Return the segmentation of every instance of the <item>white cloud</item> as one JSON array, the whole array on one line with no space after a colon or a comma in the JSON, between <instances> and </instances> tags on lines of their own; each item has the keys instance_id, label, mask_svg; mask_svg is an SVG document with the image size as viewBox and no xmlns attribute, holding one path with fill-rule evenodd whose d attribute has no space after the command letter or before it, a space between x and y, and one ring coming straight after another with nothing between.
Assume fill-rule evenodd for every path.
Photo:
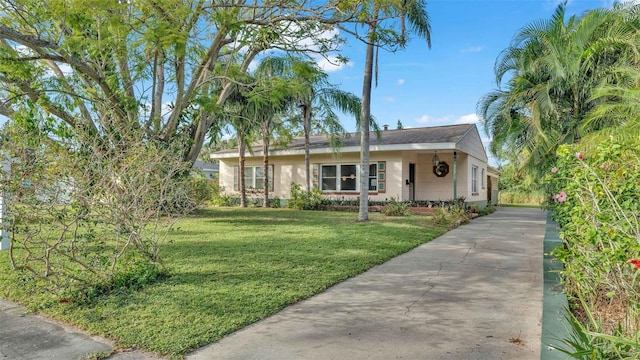
<instances>
[{"instance_id":1,"label":"white cloud","mask_svg":"<svg viewBox=\"0 0 640 360\"><path fill-rule=\"evenodd\" d=\"M324 30L316 29L317 32L311 36L303 38L297 38L301 28L299 24L291 23L282 31L287 35L283 36L284 41L291 44L301 51L308 51L308 54L313 61L315 61L319 68L326 72L333 72L341 70L347 67L353 67L353 62L349 61L345 61L333 51L327 55L324 56L319 53L328 45L332 46L339 40L340 30L336 28L332 28Z\"/></svg>"},{"instance_id":2,"label":"white cloud","mask_svg":"<svg viewBox=\"0 0 640 360\"><path fill-rule=\"evenodd\" d=\"M416 123L422 124L437 125L441 125L446 123L450 123L453 117L452 116L436 117L431 116L426 114L425 114L420 117L416 119L415 120Z\"/></svg>"},{"instance_id":3,"label":"white cloud","mask_svg":"<svg viewBox=\"0 0 640 360\"><path fill-rule=\"evenodd\" d=\"M384 101L389 102L395 102L396 100L396 98L392 96L386 96L382 99L384 99Z\"/></svg>"},{"instance_id":4,"label":"white cloud","mask_svg":"<svg viewBox=\"0 0 640 360\"><path fill-rule=\"evenodd\" d=\"M459 124L471 124L478 123L481 119L474 113L468 114L457 117L452 115L448 115L440 117L436 117L425 114L414 120L418 124L422 124L434 126L438 125Z\"/></svg>"},{"instance_id":5,"label":"white cloud","mask_svg":"<svg viewBox=\"0 0 640 360\"><path fill-rule=\"evenodd\" d=\"M405 82L405 80L401 78L396 81L398 82L396 82L398 86L400 86L404 84Z\"/></svg>"},{"instance_id":6,"label":"white cloud","mask_svg":"<svg viewBox=\"0 0 640 360\"><path fill-rule=\"evenodd\" d=\"M474 113L470 114L464 115L458 118L455 122L457 124L463 124L476 123L480 121L480 119L477 114Z\"/></svg>"},{"instance_id":7,"label":"white cloud","mask_svg":"<svg viewBox=\"0 0 640 360\"><path fill-rule=\"evenodd\" d=\"M320 69L326 72L333 72L338 71L346 67L353 67L353 62L349 61L345 63L341 61L337 56L330 56L326 58L324 57L320 57L316 59L316 63Z\"/></svg>"},{"instance_id":8,"label":"white cloud","mask_svg":"<svg viewBox=\"0 0 640 360\"><path fill-rule=\"evenodd\" d=\"M465 53L470 53L481 52L484 48L484 46L471 46L473 47L468 47L460 50L460 52Z\"/></svg>"}]
</instances>

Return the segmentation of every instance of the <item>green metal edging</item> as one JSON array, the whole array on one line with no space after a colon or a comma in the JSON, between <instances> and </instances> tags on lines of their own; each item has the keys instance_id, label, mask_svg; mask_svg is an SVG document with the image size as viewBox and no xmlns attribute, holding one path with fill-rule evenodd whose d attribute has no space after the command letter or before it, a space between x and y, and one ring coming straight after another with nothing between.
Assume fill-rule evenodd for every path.
<instances>
[{"instance_id":1,"label":"green metal edging","mask_svg":"<svg viewBox=\"0 0 640 360\"><path fill-rule=\"evenodd\" d=\"M540 356L541 360L571 359L569 356L551 347L550 345L561 345L562 339L568 338L568 330L565 324L565 320L567 315L568 303L566 295L562 291L561 280L558 271L563 269L562 263L553 260L553 256L550 255L551 251L558 246L562 246L563 243L559 236L558 229L558 225L551 217L551 212L548 212L544 242L543 273L544 277L542 329L541 338L541 351Z\"/></svg>"}]
</instances>

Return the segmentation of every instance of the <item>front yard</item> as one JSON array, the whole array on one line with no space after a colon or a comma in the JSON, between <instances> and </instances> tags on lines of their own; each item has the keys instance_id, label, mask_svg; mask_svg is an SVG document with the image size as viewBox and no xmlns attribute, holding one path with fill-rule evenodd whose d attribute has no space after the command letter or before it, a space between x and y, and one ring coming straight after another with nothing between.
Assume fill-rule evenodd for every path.
<instances>
[{"instance_id":1,"label":"front yard","mask_svg":"<svg viewBox=\"0 0 640 360\"><path fill-rule=\"evenodd\" d=\"M87 304L60 301L51 295L29 292L28 280L11 270L7 252L0 253L0 297L18 302L56 318L75 324L92 333L113 339L123 348L134 347L178 357L272 314L289 305L318 293L336 283L363 272L440 235L445 231L444 227L434 226L428 216L414 216L394 218L372 213L369 223L357 223L353 213L264 209L217 208L200 211L178 223L161 250L162 264L170 277L135 292L121 292L98 298Z\"/></svg>"}]
</instances>

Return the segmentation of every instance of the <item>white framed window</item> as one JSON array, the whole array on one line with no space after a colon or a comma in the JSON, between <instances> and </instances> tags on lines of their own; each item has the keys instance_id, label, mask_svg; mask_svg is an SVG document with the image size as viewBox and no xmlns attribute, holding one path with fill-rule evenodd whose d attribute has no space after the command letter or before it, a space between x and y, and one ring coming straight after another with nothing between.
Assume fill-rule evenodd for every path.
<instances>
[{"instance_id":1,"label":"white framed window","mask_svg":"<svg viewBox=\"0 0 640 360\"><path fill-rule=\"evenodd\" d=\"M478 171L478 166L474 165L473 165L471 170L471 190L472 194L478 193L477 183Z\"/></svg>"},{"instance_id":2,"label":"white framed window","mask_svg":"<svg viewBox=\"0 0 640 360\"><path fill-rule=\"evenodd\" d=\"M486 169L482 168L481 177L481 183L482 189L485 189L485 183L486 179L485 170Z\"/></svg>"},{"instance_id":3,"label":"white framed window","mask_svg":"<svg viewBox=\"0 0 640 360\"><path fill-rule=\"evenodd\" d=\"M320 183L322 191L351 191L355 192L358 191L358 164L335 164L333 165L321 165L321 179Z\"/></svg>"},{"instance_id":4,"label":"white framed window","mask_svg":"<svg viewBox=\"0 0 640 360\"><path fill-rule=\"evenodd\" d=\"M264 190L264 166L245 166L245 185L246 189L251 190L249 189ZM234 166L234 189L239 192L239 166ZM273 191L274 184L273 181L274 176L273 175L274 170L273 165L269 165L269 191Z\"/></svg>"},{"instance_id":5,"label":"white framed window","mask_svg":"<svg viewBox=\"0 0 640 360\"><path fill-rule=\"evenodd\" d=\"M359 180L360 174L359 164L328 164L324 165L320 165L320 189L323 191L333 191L358 192L360 188ZM379 166L377 162L369 164L369 172L368 183L369 191L379 191L381 187L381 183L385 182L384 174L379 172ZM380 170L382 171L383 166Z\"/></svg>"},{"instance_id":6,"label":"white framed window","mask_svg":"<svg viewBox=\"0 0 640 360\"><path fill-rule=\"evenodd\" d=\"M378 174L377 170L378 166L377 163L373 163L375 164L370 164L369 169L369 191L377 191L378 189Z\"/></svg>"}]
</instances>

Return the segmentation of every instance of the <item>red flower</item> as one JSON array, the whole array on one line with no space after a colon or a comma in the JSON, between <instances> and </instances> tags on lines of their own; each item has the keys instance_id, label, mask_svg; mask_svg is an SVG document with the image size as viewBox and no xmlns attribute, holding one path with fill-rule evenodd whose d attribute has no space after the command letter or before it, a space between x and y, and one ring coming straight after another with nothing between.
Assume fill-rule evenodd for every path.
<instances>
[{"instance_id":1,"label":"red flower","mask_svg":"<svg viewBox=\"0 0 640 360\"><path fill-rule=\"evenodd\" d=\"M583 160L584 157L582 156L584 155L579 152L576 152L575 155L579 160Z\"/></svg>"},{"instance_id":2,"label":"red flower","mask_svg":"<svg viewBox=\"0 0 640 360\"><path fill-rule=\"evenodd\" d=\"M631 259L627 261L630 263L635 267L640 269L640 259Z\"/></svg>"}]
</instances>

